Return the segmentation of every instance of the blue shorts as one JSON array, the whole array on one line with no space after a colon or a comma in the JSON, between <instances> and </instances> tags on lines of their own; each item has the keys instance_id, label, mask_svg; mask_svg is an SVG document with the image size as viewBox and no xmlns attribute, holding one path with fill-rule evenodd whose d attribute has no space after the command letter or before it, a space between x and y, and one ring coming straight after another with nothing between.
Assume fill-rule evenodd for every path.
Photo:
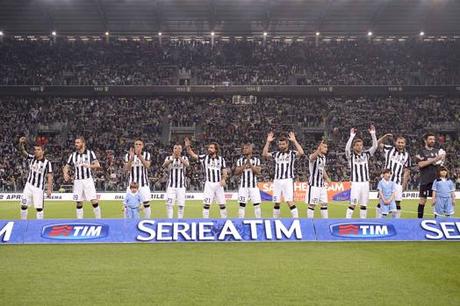
<instances>
[{"instance_id":1,"label":"blue shorts","mask_svg":"<svg viewBox=\"0 0 460 306\"><path fill-rule=\"evenodd\" d=\"M434 214L438 216L444 216L449 215L449 216L454 214L454 208L451 197L436 197L435 202L434 210Z\"/></svg>"},{"instance_id":2,"label":"blue shorts","mask_svg":"<svg viewBox=\"0 0 460 306\"><path fill-rule=\"evenodd\" d=\"M135 208L125 207L126 213L126 218L131 219L140 219L139 209L137 207Z\"/></svg>"},{"instance_id":3,"label":"blue shorts","mask_svg":"<svg viewBox=\"0 0 460 306\"><path fill-rule=\"evenodd\" d=\"M391 212L395 212L397 211L396 202L394 201L392 201L389 205L385 205L382 200L381 202L380 200L380 213L383 215L387 215Z\"/></svg>"}]
</instances>

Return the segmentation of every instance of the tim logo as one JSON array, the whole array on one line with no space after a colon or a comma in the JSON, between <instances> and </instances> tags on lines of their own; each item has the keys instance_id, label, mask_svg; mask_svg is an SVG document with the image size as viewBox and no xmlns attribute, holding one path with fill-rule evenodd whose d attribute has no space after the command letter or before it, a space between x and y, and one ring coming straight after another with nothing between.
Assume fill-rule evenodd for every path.
<instances>
[{"instance_id":1,"label":"tim logo","mask_svg":"<svg viewBox=\"0 0 460 306\"><path fill-rule=\"evenodd\" d=\"M396 231L393 225L389 224L375 223L342 223L338 224L334 224L330 225L330 230L332 235L337 237L354 238L381 238L390 237L396 235Z\"/></svg>"},{"instance_id":2,"label":"tim logo","mask_svg":"<svg viewBox=\"0 0 460 306\"><path fill-rule=\"evenodd\" d=\"M83 240L96 239L103 238L108 236L109 229L108 225L95 224L87 223L76 223L74 224L56 224L45 226L43 227L41 235L43 238L61 240Z\"/></svg>"}]
</instances>

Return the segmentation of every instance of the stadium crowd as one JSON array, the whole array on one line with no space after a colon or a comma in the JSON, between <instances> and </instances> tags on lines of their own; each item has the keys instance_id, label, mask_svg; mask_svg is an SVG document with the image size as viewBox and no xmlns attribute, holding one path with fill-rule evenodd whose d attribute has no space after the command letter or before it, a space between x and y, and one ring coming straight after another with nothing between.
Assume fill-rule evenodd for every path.
<instances>
[{"instance_id":1,"label":"stadium crowd","mask_svg":"<svg viewBox=\"0 0 460 306\"><path fill-rule=\"evenodd\" d=\"M228 84L233 85L443 85L460 83L460 46L458 41L440 42L423 42L417 41L374 43L366 41L338 42L322 43L317 46L312 41L288 43L284 42L238 41L218 41L214 43L194 41L164 41L161 45L157 42L112 41L86 42L77 41L69 42L59 40L55 43L39 41L19 41L4 39L0 44L0 85L175 85L179 84L216 85Z\"/></svg>"},{"instance_id":2,"label":"stadium crowd","mask_svg":"<svg viewBox=\"0 0 460 306\"><path fill-rule=\"evenodd\" d=\"M268 132L273 130L277 134L295 131L308 156L323 137L329 142L328 171L334 181L348 180L349 174L343 150L351 127L356 127L364 138L366 147L370 146L370 137L367 130L370 124L376 124L378 136L389 133L406 135L410 154L413 160L422 143L422 135L428 131L437 131L439 144L447 151L447 164L460 185L460 140L457 132L460 119L460 99L443 97L389 98L368 97L358 98L302 98L266 97L241 104L229 98L192 97L124 98L10 98L0 98L2 107L0 132L3 137L0 147L0 190L11 191L20 191L24 185L27 173L27 164L17 152L18 137L25 135L29 140L29 148L34 143L43 144L55 170L55 189L65 187L61 170L72 150L75 136L82 135L87 139L88 147L95 151L102 166L102 170L94 172L97 190L121 191L126 189L127 177L123 170L123 159L136 137L144 138L146 150L152 153L153 159L150 174L152 190L165 190L167 176L161 166L166 156L170 155L173 139L180 136L171 132L170 126L193 127L194 148L205 153L205 145L210 141L217 141L230 169L234 166L243 142L254 142L256 156L260 154ZM202 190L203 180L200 165L194 162L187 174L189 190ZM371 164L371 187L376 188L384 157L377 153ZM304 182L308 176L308 159L304 157L296 165L297 179ZM263 165L260 181L270 180L273 176L273 165L267 161ZM416 189L418 185L418 170L414 163L408 189ZM237 190L238 178L230 175L228 190Z\"/></svg>"}]
</instances>

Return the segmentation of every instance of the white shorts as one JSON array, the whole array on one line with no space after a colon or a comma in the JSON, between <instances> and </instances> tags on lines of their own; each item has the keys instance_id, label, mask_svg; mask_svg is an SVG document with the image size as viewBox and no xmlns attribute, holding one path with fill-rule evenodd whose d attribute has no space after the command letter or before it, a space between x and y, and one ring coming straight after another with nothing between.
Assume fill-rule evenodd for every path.
<instances>
[{"instance_id":1,"label":"white shorts","mask_svg":"<svg viewBox=\"0 0 460 306\"><path fill-rule=\"evenodd\" d=\"M26 183L21 199L21 204L24 205L29 206L33 204L35 208L39 208L43 209L44 205L43 206L44 196L44 192L42 189L35 187L28 183Z\"/></svg>"},{"instance_id":2,"label":"white shorts","mask_svg":"<svg viewBox=\"0 0 460 306\"><path fill-rule=\"evenodd\" d=\"M244 188L240 187L238 193L238 199L239 203L243 203L245 204L250 201L254 204L260 204L261 202L261 197L259 188Z\"/></svg>"},{"instance_id":3,"label":"white shorts","mask_svg":"<svg viewBox=\"0 0 460 306\"><path fill-rule=\"evenodd\" d=\"M368 205L369 195L369 182L352 182L351 184L351 188L350 203L353 205L367 206Z\"/></svg>"},{"instance_id":4,"label":"white shorts","mask_svg":"<svg viewBox=\"0 0 460 306\"><path fill-rule=\"evenodd\" d=\"M283 196L285 202L292 202L293 200L293 179L275 179L273 182L273 202L276 203L280 203Z\"/></svg>"},{"instance_id":5,"label":"white shorts","mask_svg":"<svg viewBox=\"0 0 460 306\"><path fill-rule=\"evenodd\" d=\"M204 204L208 204L208 205L212 204L214 200L220 205L225 205L226 203L224 191L223 187L218 183L207 182L205 183L204 192Z\"/></svg>"},{"instance_id":6,"label":"white shorts","mask_svg":"<svg viewBox=\"0 0 460 306\"><path fill-rule=\"evenodd\" d=\"M185 206L186 187L180 188L178 188L168 187L166 191L166 200L168 205L174 205L175 203L179 206Z\"/></svg>"},{"instance_id":7,"label":"white shorts","mask_svg":"<svg viewBox=\"0 0 460 306\"><path fill-rule=\"evenodd\" d=\"M73 190L73 200L78 202L96 200L97 198L95 186L93 179L89 178L89 179L76 180L74 181Z\"/></svg>"},{"instance_id":8,"label":"white shorts","mask_svg":"<svg viewBox=\"0 0 460 306\"><path fill-rule=\"evenodd\" d=\"M395 191L395 201L402 201L403 195L403 190L402 185L398 184L396 184Z\"/></svg>"},{"instance_id":9,"label":"white shorts","mask_svg":"<svg viewBox=\"0 0 460 306\"><path fill-rule=\"evenodd\" d=\"M322 187L308 186L308 188L305 199L305 203L313 205L320 204L327 204L328 202L328 198L327 189L326 187Z\"/></svg>"},{"instance_id":10,"label":"white shorts","mask_svg":"<svg viewBox=\"0 0 460 306\"><path fill-rule=\"evenodd\" d=\"M149 202L151 199L151 194L149 186L142 186L144 187L140 187L138 191L141 198L141 200L144 204L144 202ZM131 191L128 185L127 192Z\"/></svg>"}]
</instances>

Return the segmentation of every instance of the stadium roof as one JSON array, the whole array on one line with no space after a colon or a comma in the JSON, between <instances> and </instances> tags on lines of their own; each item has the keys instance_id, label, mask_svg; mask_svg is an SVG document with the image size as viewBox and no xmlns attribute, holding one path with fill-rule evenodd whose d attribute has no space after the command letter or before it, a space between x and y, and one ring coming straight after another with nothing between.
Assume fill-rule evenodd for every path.
<instances>
[{"instance_id":1,"label":"stadium roof","mask_svg":"<svg viewBox=\"0 0 460 306\"><path fill-rule=\"evenodd\" d=\"M64 35L102 34L107 31L114 35L151 35L161 32L167 35L209 35L212 31L219 35L260 35L266 31L270 35L291 36L310 36L317 32L328 35L365 35L369 30L378 35L414 35L423 31L429 35L460 35L460 1L456 0L13 0L0 0L0 30L7 34L50 34L52 30Z\"/></svg>"}]
</instances>

